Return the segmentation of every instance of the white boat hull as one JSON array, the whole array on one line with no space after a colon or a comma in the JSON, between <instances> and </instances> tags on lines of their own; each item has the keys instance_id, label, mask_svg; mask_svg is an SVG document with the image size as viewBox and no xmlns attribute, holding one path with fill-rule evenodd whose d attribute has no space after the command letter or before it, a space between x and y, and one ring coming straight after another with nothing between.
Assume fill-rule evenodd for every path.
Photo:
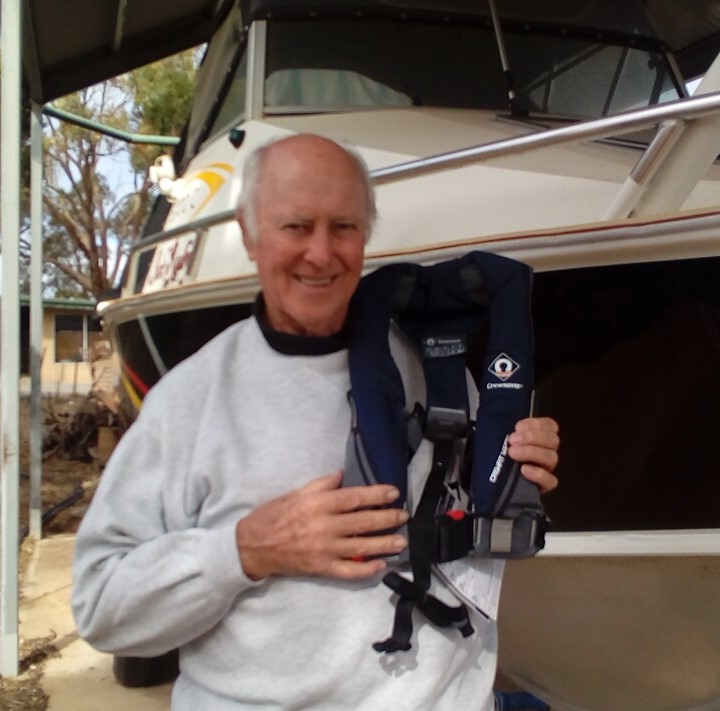
<instances>
[{"instance_id":1,"label":"white boat hull","mask_svg":"<svg viewBox=\"0 0 720 711\"><path fill-rule=\"evenodd\" d=\"M507 564L500 609L500 669L507 677L549 703L554 711L718 711L720 702L720 554L710 555L541 557ZM720 530L714 534L720 542Z\"/></svg>"}]
</instances>

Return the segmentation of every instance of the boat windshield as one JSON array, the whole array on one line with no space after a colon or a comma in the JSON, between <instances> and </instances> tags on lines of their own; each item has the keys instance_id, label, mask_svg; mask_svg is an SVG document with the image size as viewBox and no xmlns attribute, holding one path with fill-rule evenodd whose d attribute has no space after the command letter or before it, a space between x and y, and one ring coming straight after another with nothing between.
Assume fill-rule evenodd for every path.
<instances>
[{"instance_id":1,"label":"boat windshield","mask_svg":"<svg viewBox=\"0 0 720 711\"><path fill-rule=\"evenodd\" d=\"M491 27L413 22L278 21L268 22L265 97L266 113L333 110L368 107L424 106L498 110L508 108L508 84L500 62L496 39ZM507 31L504 38L520 111L578 118L594 118L661 101L664 95L678 98L663 56L657 52L554 35Z\"/></svg>"},{"instance_id":2,"label":"boat windshield","mask_svg":"<svg viewBox=\"0 0 720 711\"><path fill-rule=\"evenodd\" d=\"M502 69L496 36L489 22L464 23L391 20L384 18L362 20L277 18L267 21L264 96L264 114L293 114L413 106L505 111L509 107L507 75ZM520 25L509 26L502 31L516 97L512 107L517 113L579 119L600 117L681 97L666 58L658 47L637 39L621 44L621 36L613 35L613 42L587 34L576 36L533 26L532 32ZM212 136L227 128L229 120L239 121L244 110L245 62L240 63L208 135Z\"/></svg>"}]
</instances>

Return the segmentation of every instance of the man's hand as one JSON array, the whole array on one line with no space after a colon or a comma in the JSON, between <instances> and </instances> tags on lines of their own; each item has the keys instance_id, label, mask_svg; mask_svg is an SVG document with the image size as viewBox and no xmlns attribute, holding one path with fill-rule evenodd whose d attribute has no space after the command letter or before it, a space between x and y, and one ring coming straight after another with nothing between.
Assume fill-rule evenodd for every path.
<instances>
[{"instance_id":1,"label":"man's hand","mask_svg":"<svg viewBox=\"0 0 720 711\"><path fill-rule=\"evenodd\" d=\"M521 470L526 479L537 484L540 488L541 493L546 493L557 487L558 479L553 473L558 464L559 434L559 426L555 420L545 417L531 417L519 421L516 425L514 432L510 435L508 453L515 461L522 463Z\"/></svg>"},{"instance_id":2,"label":"man's hand","mask_svg":"<svg viewBox=\"0 0 720 711\"><path fill-rule=\"evenodd\" d=\"M399 534L365 535L395 529L407 521L408 515L404 510L386 506L398 498L399 492L395 486L381 485L341 488L342 472L314 479L305 486L266 503L238 522L236 529L236 539L243 569L249 578L256 580L273 575L314 575L350 579L374 576L387 565L382 559L367 559L376 556L397 554L407 546L407 540Z\"/></svg>"}]
</instances>

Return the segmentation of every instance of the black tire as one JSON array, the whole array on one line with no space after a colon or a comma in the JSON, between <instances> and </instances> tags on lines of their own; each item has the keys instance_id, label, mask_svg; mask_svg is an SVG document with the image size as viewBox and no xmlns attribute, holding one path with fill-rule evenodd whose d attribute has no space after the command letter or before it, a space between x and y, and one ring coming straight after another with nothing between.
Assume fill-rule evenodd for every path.
<instances>
[{"instance_id":1,"label":"black tire","mask_svg":"<svg viewBox=\"0 0 720 711\"><path fill-rule=\"evenodd\" d=\"M131 688L156 686L173 681L179 673L177 649L158 657L148 658L115 656L113 662L113 671L116 681L122 686Z\"/></svg>"}]
</instances>

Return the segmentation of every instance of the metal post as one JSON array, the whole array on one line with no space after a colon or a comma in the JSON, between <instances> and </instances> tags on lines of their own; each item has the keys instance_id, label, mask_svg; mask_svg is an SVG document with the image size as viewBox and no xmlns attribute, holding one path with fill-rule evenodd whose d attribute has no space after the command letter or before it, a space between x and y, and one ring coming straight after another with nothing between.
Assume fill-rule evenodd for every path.
<instances>
[{"instance_id":1,"label":"metal post","mask_svg":"<svg viewBox=\"0 0 720 711\"><path fill-rule=\"evenodd\" d=\"M264 92L265 59L267 32L266 20L253 22L250 27L247 52L248 60L248 70L245 103L245 115L247 119L256 119L263 116Z\"/></svg>"},{"instance_id":2,"label":"metal post","mask_svg":"<svg viewBox=\"0 0 720 711\"><path fill-rule=\"evenodd\" d=\"M511 110L515 107L515 103L517 96L514 86L514 82L505 45L504 38L495 2L495 0L489 0L490 11L502 68L507 84L509 106Z\"/></svg>"},{"instance_id":3,"label":"metal post","mask_svg":"<svg viewBox=\"0 0 720 711\"><path fill-rule=\"evenodd\" d=\"M1 314L2 342L0 368L1 372L1 396L0 417L2 436L0 445L2 478L0 496L0 659L0 675L17 676L19 669L18 631L19 493L19 346L20 338L19 313L20 142L21 68L21 3L16 0L1 0L1 44L3 52L0 103L0 154L2 158L2 181L0 192L0 233L2 237L2 297Z\"/></svg>"},{"instance_id":4,"label":"metal post","mask_svg":"<svg viewBox=\"0 0 720 711\"><path fill-rule=\"evenodd\" d=\"M36 541L42 537L42 396L41 369L43 346L42 262L43 256L42 231L42 181L43 175L42 106L33 102L31 118L31 258L30 271L30 371L31 393L30 442L30 473L29 528L30 534Z\"/></svg>"}]
</instances>

